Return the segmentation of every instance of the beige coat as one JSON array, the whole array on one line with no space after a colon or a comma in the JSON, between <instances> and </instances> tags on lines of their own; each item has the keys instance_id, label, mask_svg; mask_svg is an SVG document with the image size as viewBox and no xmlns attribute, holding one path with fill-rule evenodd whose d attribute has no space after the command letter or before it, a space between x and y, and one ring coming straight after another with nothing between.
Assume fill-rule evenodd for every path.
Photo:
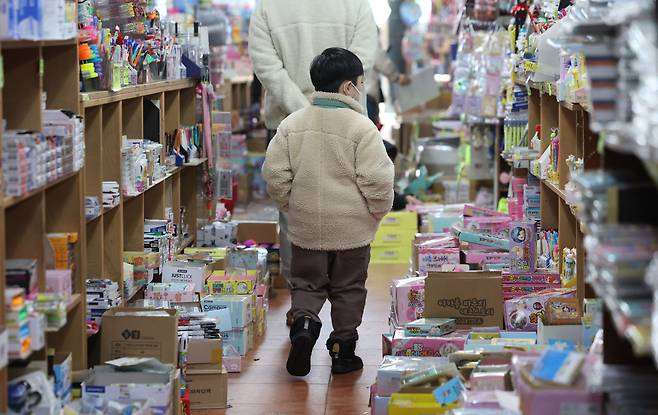
<instances>
[{"instance_id":1,"label":"beige coat","mask_svg":"<svg viewBox=\"0 0 658 415\"><path fill-rule=\"evenodd\" d=\"M361 105L351 98L340 94L314 93L312 100L321 99L347 106L347 108L327 108L314 105L295 112L283 121L268 148L263 170L268 192L280 209L289 213L288 237L293 244L304 249L325 251L346 250L367 246L372 243L380 220L391 210L393 198L394 166L388 157L379 132L369 119L363 116Z\"/></svg>"},{"instance_id":2,"label":"beige coat","mask_svg":"<svg viewBox=\"0 0 658 415\"><path fill-rule=\"evenodd\" d=\"M377 30L368 0L259 0L250 21L249 52L257 76L266 90L264 115L267 127L275 130L284 118L296 111L309 106L308 98L314 91L310 76L310 66L313 58L329 47L341 47L351 50L362 60L366 73L372 67L377 43Z\"/></svg>"}]
</instances>

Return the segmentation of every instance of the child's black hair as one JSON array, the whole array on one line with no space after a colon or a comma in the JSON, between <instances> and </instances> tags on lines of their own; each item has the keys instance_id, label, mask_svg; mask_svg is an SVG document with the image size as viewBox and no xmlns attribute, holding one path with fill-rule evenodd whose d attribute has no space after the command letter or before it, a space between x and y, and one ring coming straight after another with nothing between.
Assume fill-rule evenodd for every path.
<instances>
[{"instance_id":1,"label":"child's black hair","mask_svg":"<svg viewBox=\"0 0 658 415\"><path fill-rule=\"evenodd\" d=\"M339 48L328 48L319 55L315 57L311 64L310 71L311 79L316 91L320 92L337 93L341 84L346 81L351 81L356 85L358 77L364 75L363 65L360 59L353 53L347 49Z\"/></svg>"}]
</instances>

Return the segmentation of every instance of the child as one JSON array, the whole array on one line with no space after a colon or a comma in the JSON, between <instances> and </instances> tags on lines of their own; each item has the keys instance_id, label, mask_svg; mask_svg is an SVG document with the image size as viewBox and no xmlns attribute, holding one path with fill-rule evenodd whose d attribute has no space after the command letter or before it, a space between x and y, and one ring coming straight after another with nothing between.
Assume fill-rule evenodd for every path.
<instances>
[{"instance_id":1,"label":"child","mask_svg":"<svg viewBox=\"0 0 658 415\"><path fill-rule=\"evenodd\" d=\"M290 334L292 344L287 363L287 371L294 376L305 376L310 372L311 353L320 333L321 322L318 316L327 298L332 306L331 314L333 330L326 344L332 358L332 373L339 374L362 369L362 360L354 353L366 300L365 285L370 257L370 245L381 220L391 209L393 198L394 167L387 154L377 129L364 115L364 107L358 102L365 99L362 63L356 55L346 49L330 48L314 59L310 67L311 78L316 91L311 97L313 105L292 114L283 121L267 151L263 172L269 194L281 210L288 212L289 220L288 236L292 244L292 255L290 280L293 318Z\"/></svg>"}]
</instances>

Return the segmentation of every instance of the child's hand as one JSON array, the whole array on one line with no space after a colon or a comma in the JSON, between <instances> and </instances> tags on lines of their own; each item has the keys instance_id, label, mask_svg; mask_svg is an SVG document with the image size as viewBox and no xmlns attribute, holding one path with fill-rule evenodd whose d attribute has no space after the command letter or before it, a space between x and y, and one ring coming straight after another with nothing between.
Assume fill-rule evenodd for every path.
<instances>
[{"instance_id":1,"label":"child's hand","mask_svg":"<svg viewBox=\"0 0 658 415\"><path fill-rule=\"evenodd\" d=\"M410 84L411 83L411 79L406 74L402 74L398 79L398 83L402 86L405 86Z\"/></svg>"},{"instance_id":2,"label":"child's hand","mask_svg":"<svg viewBox=\"0 0 658 415\"><path fill-rule=\"evenodd\" d=\"M406 196L406 201L408 206L414 206L421 205L422 203L422 202L413 196L409 195Z\"/></svg>"}]
</instances>

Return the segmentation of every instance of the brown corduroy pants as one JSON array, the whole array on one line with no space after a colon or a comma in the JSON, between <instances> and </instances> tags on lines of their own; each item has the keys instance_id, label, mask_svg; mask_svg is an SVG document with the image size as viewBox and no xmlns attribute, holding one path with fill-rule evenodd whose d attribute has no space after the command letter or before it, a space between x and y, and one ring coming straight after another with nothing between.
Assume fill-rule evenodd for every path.
<instances>
[{"instance_id":1,"label":"brown corduroy pants","mask_svg":"<svg viewBox=\"0 0 658 415\"><path fill-rule=\"evenodd\" d=\"M365 285L368 274L368 267L370 260L370 246L355 249L338 251L316 251L308 250L292 245L291 272L290 278L293 318L308 316L320 322L319 314L327 298L331 304L331 315L333 330L330 338L345 341L358 339L357 329L361 324L366 301L367 291Z\"/></svg>"}]
</instances>

